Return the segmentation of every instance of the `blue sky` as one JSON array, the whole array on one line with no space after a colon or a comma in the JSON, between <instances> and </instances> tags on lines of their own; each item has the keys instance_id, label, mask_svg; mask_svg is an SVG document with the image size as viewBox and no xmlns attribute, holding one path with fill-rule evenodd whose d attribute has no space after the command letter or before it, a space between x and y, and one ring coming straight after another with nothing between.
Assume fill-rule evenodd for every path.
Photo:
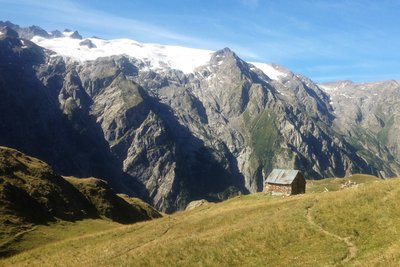
<instances>
[{"instance_id":1,"label":"blue sky","mask_svg":"<svg viewBox=\"0 0 400 267\"><path fill-rule=\"evenodd\" d=\"M303 74L318 82L349 79L358 82L393 79L400 79L400 0L228 0L148 0L144 1L126 0L113 1L77 0L42 1L36 0L1 0L0 20L9 20L22 26L38 25L47 30L63 29L68 28L78 31L86 37L96 36L106 38L129 38L142 42L180 45L213 50L229 47L245 60L280 64L297 73Z\"/></svg>"}]
</instances>

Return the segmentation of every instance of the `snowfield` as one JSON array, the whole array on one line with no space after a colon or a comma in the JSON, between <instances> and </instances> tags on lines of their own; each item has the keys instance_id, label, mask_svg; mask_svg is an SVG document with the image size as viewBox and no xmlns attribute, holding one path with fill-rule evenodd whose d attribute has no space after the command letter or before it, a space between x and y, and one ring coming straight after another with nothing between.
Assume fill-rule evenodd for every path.
<instances>
[{"instance_id":1,"label":"snowfield","mask_svg":"<svg viewBox=\"0 0 400 267\"><path fill-rule=\"evenodd\" d=\"M285 73L280 71L277 67L275 67L271 64L262 63L254 62L249 62L265 73L270 79L275 80L279 80L280 77L283 77L287 75Z\"/></svg>"},{"instance_id":2,"label":"snowfield","mask_svg":"<svg viewBox=\"0 0 400 267\"><path fill-rule=\"evenodd\" d=\"M93 60L98 58L119 55L127 55L141 60L148 64L148 67L153 70L169 68L181 70L185 73L192 73L198 67L208 63L214 51L176 46L163 45L147 43L142 43L129 39L122 39L106 40L97 38L77 39L71 38L72 32L63 32L64 37L47 39L39 36L34 36L31 41L42 47L53 51L62 56L71 58L81 62ZM285 74L272 65L263 63L251 62L255 66L260 69L269 77L273 80L279 80L279 77L285 76ZM90 48L89 46L80 44L82 41L89 41L96 47Z\"/></svg>"},{"instance_id":3,"label":"snowfield","mask_svg":"<svg viewBox=\"0 0 400 267\"><path fill-rule=\"evenodd\" d=\"M180 70L186 73L191 73L197 67L206 64L209 60L213 51L189 48L177 46L170 46L154 44L144 44L128 39L124 39L106 40L94 38L90 38L82 40L65 37L48 39L36 36L31 40L38 45L55 52L60 55L72 58L80 62L94 60L100 57L104 57L124 54L144 61L149 63L151 69L159 69L166 65L171 68ZM89 40L97 47L93 48L79 44L85 40Z\"/></svg>"}]
</instances>

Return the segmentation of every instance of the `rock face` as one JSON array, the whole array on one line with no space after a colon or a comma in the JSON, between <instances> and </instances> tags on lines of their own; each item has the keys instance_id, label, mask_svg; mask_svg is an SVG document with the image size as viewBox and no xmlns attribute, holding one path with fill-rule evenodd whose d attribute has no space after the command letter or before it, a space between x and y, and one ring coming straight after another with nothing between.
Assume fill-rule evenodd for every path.
<instances>
[{"instance_id":1,"label":"rock face","mask_svg":"<svg viewBox=\"0 0 400 267\"><path fill-rule=\"evenodd\" d=\"M168 212L185 208L190 201L198 199L217 201L237 194L261 190L263 177L274 168L300 168L307 178L340 177L355 173L380 174L381 170L389 175L395 173L395 150L399 148L395 139L388 138L387 150L393 151L392 158L388 157L389 165L382 166L361 152L359 144L344 136L346 129L341 126L337 106L331 103L330 95L310 80L277 66L271 66L279 75L273 80L257 67L242 60L228 48L215 52L206 64L198 67L191 73L184 73L167 66L152 69L146 60L125 56L105 57L82 62L63 57L12 34L2 34L0 40L0 144L14 147L48 161L56 170L68 175L93 176L106 179L119 191L142 198L161 210ZM388 117L385 126L391 123Z\"/></svg>"},{"instance_id":2,"label":"rock face","mask_svg":"<svg viewBox=\"0 0 400 267\"><path fill-rule=\"evenodd\" d=\"M398 134L400 129L400 85L398 81L387 81L357 84L347 81L320 85L331 97L331 104L334 110L333 113L335 115L334 126L345 138L351 144L357 149L357 153L373 166L380 171L380 175L384 177L400 176L400 135Z\"/></svg>"}]
</instances>

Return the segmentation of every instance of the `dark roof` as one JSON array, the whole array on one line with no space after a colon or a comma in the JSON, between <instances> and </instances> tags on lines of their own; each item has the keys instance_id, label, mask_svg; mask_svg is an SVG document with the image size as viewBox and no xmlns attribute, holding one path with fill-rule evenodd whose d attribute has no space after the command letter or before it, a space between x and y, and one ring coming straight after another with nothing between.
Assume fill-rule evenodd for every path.
<instances>
[{"instance_id":1,"label":"dark roof","mask_svg":"<svg viewBox=\"0 0 400 267\"><path fill-rule=\"evenodd\" d=\"M292 184L292 183L300 171L298 170L291 170L277 169L273 169L273 170L269 175L266 180L266 183L270 183L284 185L288 185Z\"/></svg>"}]
</instances>

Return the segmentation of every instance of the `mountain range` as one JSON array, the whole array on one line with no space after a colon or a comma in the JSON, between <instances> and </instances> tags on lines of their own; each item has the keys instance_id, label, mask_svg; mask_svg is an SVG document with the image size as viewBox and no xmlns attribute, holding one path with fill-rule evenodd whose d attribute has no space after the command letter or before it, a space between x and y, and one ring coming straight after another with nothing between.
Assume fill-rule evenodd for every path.
<instances>
[{"instance_id":1,"label":"mountain range","mask_svg":"<svg viewBox=\"0 0 400 267\"><path fill-rule=\"evenodd\" d=\"M327 177L343 177L355 173L368 173L384 178L400 175L399 123L400 84L396 81L356 84L349 81L320 84L278 65L244 61L228 48L215 51L142 43L128 39L106 40L97 37L83 38L79 33L68 30L48 32L36 26L24 28L9 22L0 22L0 145L11 147L46 161L60 174L82 177L96 177L107 180L114 190L138 197L167 213L182 209L192 200L205 199L212 201L222 200L237 194L255 192L262 189L263 178L274 168L295 168L301 170L309 180Z\"/></svg>"}]
</instances>

